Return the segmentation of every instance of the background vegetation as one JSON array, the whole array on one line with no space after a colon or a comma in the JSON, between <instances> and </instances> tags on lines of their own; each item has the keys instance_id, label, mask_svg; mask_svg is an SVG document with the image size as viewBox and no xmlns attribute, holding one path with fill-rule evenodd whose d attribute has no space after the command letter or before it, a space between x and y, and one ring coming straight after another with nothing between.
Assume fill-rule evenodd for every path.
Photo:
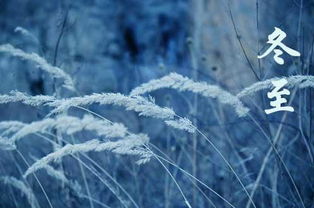
<instances>
[{"instance_id":1,"label":"background vegetation","mask_svg":"<svg viewBox=\"0 0 314 208\"><path fill-rule=\"evenodd\" d=\"M173 0L169 1L155 0L88 0L82 1L0 0L0 137L0 207L6 208L15 207L144 207L164 208L179 207L270 207L274 208L297 207L314 208L313 113L313 89L314 84L312 59L313 51L313 16L314 2L310 0L238 0ZM271 90L268 86L242 98L239 93L255 83L281 76L293 76L289 87L291 95L287 97L289 104L294 107L295 112L266 115L264 110L270 107L266 93ZM256 56L267 48L267 37L273 30L277 26L287 33L285 44L301 53L300 59L284 55L285 65L281 66L275 63L271 55L259 61ZM172 72L183 75L181 84L170 86L169 80L161 82L169 86L150 91L146 86L148 93L134 93L139 97L128 97L133 89L148 81L166 76ZM26 176L26 171L40 159L54 151L56 156L65 155L62 159L51 160L40 169ZM238 100L249 112L239 116L230 99ZM195 86L189 80L207 82L205 86ZM67 145L85 143L79 147ZM94 97L87 97L95 92ZM221 87L212 89L213 85ZM114 125L103 118L109 119Z\"/></svg>"}]
</instances>

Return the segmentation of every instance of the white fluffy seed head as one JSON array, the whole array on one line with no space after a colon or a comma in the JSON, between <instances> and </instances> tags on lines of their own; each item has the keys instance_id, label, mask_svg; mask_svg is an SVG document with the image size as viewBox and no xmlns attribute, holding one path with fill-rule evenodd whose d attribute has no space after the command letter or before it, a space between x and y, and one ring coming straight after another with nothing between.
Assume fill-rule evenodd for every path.
<instances>
[{"instance_id":1,"label":"white fluffy seed head","mask_svg":"<svg viewBox=\"0 0 314 208\"><path fill-rule=\"evenodd\" d=\"M43 95L31 96L27 95L24 93L16 91L12 91L8 94L4 95L0 95L0 104L4 104L16 102L21 102L27 105L34 106L36 107L45 105L46 103L54 101L56 99L52 96L47 96Z\"/></svg>"},{"instance_id":2,"label":"white fluffy seed head","mask_svg":"<svg viewBox=\"0 0 314 208\"><path fill-rule=\"evenodd\" d=\"M258 82L248 87L247 87L237 94L238 99L239 98L243 98L249 96L251 96L257 92L266 89L270 89L274 88L272 82L284 78L282 77L274 77L274 78ZM296 87L300 89L310 87L314 88L314 76L300 75L295 75L297 76L284 77L287 81L288 83L284 86L288 88Z\"/></svg>"},{"instance_id":3,"label":"white fluffy seed head","mask_svg":"<svg viewBox=\"0 0 314 208\"><path fill-rule=\"evenodd\" d=\"M0 181L1 181L5 184L10 185L21 191L22 194L25 195L28 201L32 208L38 208L39 206L39 204L34 194L33 193L32 189L31 189L25 185L25 183L20 180L16 179L15 177L9 176L2 176L1 178L0 176Z\"/></svg>"},{"instance_id":4,"label":"white fluffy seed head","mask_svg":"<svg viewBox=\"0 0 314 208\"><path fill-rule=\"evenodd\" d=\"M131 110L136 112L143 116L158 118L163 119L172 119L175 115L174 111L168 108L163 108L150 101L139 96L135 96L131 97L127 96L117 93L105 93L101 94L96 94L88 95L81 97L75 97L67 99L63 99L54 101L48 104L49 105L55 108L50 114L56 114L67 111L71 107L76 106L80 106L89 105L95 103L102 105L112 105L124 107L127 110Z\"/></svg>"},{"instance_id":5,"label":"white fluffy seed head","mask_svg":"<svg viewBox=\"0 0 314 208\"><path fill-rule=\"evenodd\" d=\"M90 115L85 115L82 119L77 117L69 116L65 115L61 115L53 119L48 118L38 121L33 122L29 124L25 124L12 135L9 142L13 143L28 135L36 133L44 133L49 132L53 129L58 129L59 132L64 134L71 135L77 132L85 130L86 131L91 131L95 132L99 136L103 136L107 138L121 137L125 137L127 132L127 128L123 124L117 123L113 123L96 118Z\"/></svg>"},{"instance_id":6,"label":"white fluffy seed head","mask_svg":"<svg viewBox=\"0 0 314 208\"><path fill-rule=\"evenodd\" d=\"M169 120L165 121L166 124L174 128L186 131L190 133L195 133L196 129L196 128L189 119L185 118L179 118L181 119L173 120Z\"/></svg>"},{"instance_id":7,"label":"white fluffy seed head","mask_svg":"<svg viewBox=\"0 0 314 208\"><path fill-rule=\"evenodd\" d=\"M54 78L58 79L62 79L64 83L63 86L64 87L70 90L75 90L73 81L71 77L61 69L57 67L50 65L46 60L35 53L27 53L20 49L18 49L9 44L3 44L5 45L0 45L0 52L8 53L9 54L13 56L18 57L25 60L30 61L34 63L38 66L38 68L48 73Z\"/></svg>"},{"instance_id":8,"label":"white fluffy seed head","mask_svg":"<svg viewBox=\"0 0 314 208\"><path fill-rule=\"evenodd\" d=\"M140 134L138 135L132 134L121 140L114 141L102 142L96 139L90 140L84 143L76 144L69 144L53 152L38 160L32 165L28 168L24 175L25 178L30 174L44 167L51 162L63 158L64 156L71 155L77 153L84 153L92 151L97 152L106 151L110 151L117 154L128 155L134 155L139 156L141 161L145 160L149 162L150 155L144 146L148 143L149 139L146 135Z\"/></svg>"},{"instance_id":9,"label":"white fluffy seed head","mask_svg":"<svg viewBox=\"0 0 314 208\"><path fill-rule=\"evenodd\" d=\"M164 88L171 88L180 91L189 91L194 93L199 94L207 98L213 98L217 99L220 103L227 104L231 105L235 109L237 114L241 117L246 116L249 111L237 97L215 85L210 85L204 82L196 82L176 73L170 73L170 74L159 79L153 80L141 85L142 86L137 87L131 91L130 95L140 95Z\"/></svg>"}]
</instances>

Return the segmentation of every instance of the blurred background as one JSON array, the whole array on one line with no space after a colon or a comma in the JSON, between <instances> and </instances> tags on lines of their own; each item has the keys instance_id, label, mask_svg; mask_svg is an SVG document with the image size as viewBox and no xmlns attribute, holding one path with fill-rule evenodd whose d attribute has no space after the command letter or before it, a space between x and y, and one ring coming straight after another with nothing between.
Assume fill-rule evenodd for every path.
<instances>
[{"instance_id":1,"label":"blurred background","mask_svg":"<svg viewBox=\"0 0 314 208\"><path fill-rule=\"evenodd\" d=\"M313 75L312 57L314 36L313 30L314 0L173 0L78 0L74 1L60 0L51 1L31 0L0 0L0 44L8 43L29 53L34 52L45 58L51 64L61 68L72 77L80 95L109 92L128 94L135 87L152 79L156 79L175 71L194 80L217 85L234 94L256 82L279 76L304 75ZM249 117L238 118L232 109L222 105L214 99L210 100L191 94L165 89L151 93L158 105L173 108L179 115L187 117L207 136L211 139L232 165L250 194L254 189L253 201L258 208L314 207L313 116L313 89L293 89L289 99L296 112L291 113L277 113L267 116L263 110L269 108L269 100L266 95L267 91L262 91L242 101L250 108L253 119ZM152 148L157 153L169 159L229 201L236 207L253 207L235 176L217 153L199 136L189 134L172 129L156 119L144 118L118 107L92 105L89 109L114 121L124 123L132 132L149 134L151 143L162 151ZM141 208L159 208L186 207L181 195L167 171L155 160L141 166L135 164L132 158L117 156L111 153L90 153L91 157L102 167L127 191ZM74 96L69 91L56 89L55 81L31 63L0 53L0 94L7 94L14 89L32 95L54 95L61 98ZM84 177L87 181L93 198L110 207L123 207L110 190L89 172L83 177L78 162L71 157L67 157L53 165L62 170L68 178L82 185L85 194ZM231 207L210 190L172 165L165 163L193 207ZM100 207L105 206L76 195L63 184L50 177L45 171L38 171L38 177L54 207ZM263 59L257 59L257 55L267 50L268 35L274 31L276 26L288 34L283 43L301 53L301 57L294 57L284 54L285 64L281 66L274 62L272 53ZM0 105L0 121L15 120L29 123L44 118L48 111L45 107L35 108L18 103ZM21 178L21 174L27 169L27 165L19 154L0 150L0 175ZM29 140L22 140L18 147L29 164L51 152L51 147L32 135ZM2 183L0 187L0 208L29 207L26 197L14 188ZM34 177L30 177L28 181L41 207L48 207L47 200ZM76 135L77 141L88 138L88 132ZM276 141L277 154L273 153L269 140ZM100 174L104 179L109 181L108 176Z\"/></svg>"}]
</instances>

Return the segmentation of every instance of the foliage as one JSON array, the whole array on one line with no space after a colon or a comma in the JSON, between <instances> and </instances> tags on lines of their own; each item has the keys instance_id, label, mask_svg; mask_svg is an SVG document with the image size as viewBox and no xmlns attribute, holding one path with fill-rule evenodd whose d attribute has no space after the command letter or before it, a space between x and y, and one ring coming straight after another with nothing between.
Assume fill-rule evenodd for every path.
<instances>
[{"instance_id":1,"label":"foliage","mask_svg":"<svg viewBox=\"0 0 314 208\"><path fill-rule=\"evenodd\" d=\"M3 34L0 38L0 168L0 207L48 207L52 208L63 207L155 207L169 208L174 207L279 207L312 207L314 192L312 99L314 83L312 64L313 39L307 29L314 27L306 21L311 18L311 1L301 1L299 6L287 4L282 7L291 7L292 12L277 9L283 2L240 1L163 1L156 0L140 1L136 0L102 1L53 1L1 1L0 22L3 26ZM288 35L286 44L302 52L299 60L284 55L286 63L283 68L278 67L270 56L262 60L255 59L265 47L266 39L274 25L278 26L277 18L287 20L282 26ZM285 86L292 92L286 98L296 111L292 113L282 112L270 115L264 114L270 102L266 95L273 88L272 81L285 77L289 83ZM264 21L262 27L260 17L267 17L269 11L276 13L272 21ZM20 18L28 15L30 23Z\"/></svg>"}]
</instances>

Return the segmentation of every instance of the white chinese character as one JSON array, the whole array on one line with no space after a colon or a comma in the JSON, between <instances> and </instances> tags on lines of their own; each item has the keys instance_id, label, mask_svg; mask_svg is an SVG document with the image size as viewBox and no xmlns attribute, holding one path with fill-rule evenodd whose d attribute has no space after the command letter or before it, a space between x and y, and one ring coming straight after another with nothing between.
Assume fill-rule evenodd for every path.
<instances>
[{"instance_id":1,"label":"white chinese character","mask_svg":"<svg viewBox=\"0 0 314 208\"><path fill-rule=\"evenodd\" d=\"M284 64L284 60L280 57L279 56L283 54L282 50L283 50L292 56L300 56L300 53L297 51L288 47L282 43L282 40L286 37L286 33L280 29L276 27L273 33L268 36L268 40L267 43L272 44L262 55L258 56L259 59L263 58L273 51L274 51L275 55L274 54L274 59L278 64L282 65ZM280 47L282 49L276 49L276 47Z\"/></svg>"},{"instance_id":2,"label":"white chinese character","mask_svg":"<svg viewBox=\"0 0 314 208\"><path fill-rule=\"evenodd\" d=\"M281 97L284 95L290 95L290 91L286 89L284 89L280 90L288 83L286 79L279 79L281 80L272 81L272 83L275 87L272 91L267 93L268 98L273 99L271 98L275 98L275 100L270 102L270 105L275 108L265 110L266 114L269 114L280 111L285 111L294 112L294 108L290 106L281 106L288 101L284 98Z\"/></svg>"}]
</instances>

